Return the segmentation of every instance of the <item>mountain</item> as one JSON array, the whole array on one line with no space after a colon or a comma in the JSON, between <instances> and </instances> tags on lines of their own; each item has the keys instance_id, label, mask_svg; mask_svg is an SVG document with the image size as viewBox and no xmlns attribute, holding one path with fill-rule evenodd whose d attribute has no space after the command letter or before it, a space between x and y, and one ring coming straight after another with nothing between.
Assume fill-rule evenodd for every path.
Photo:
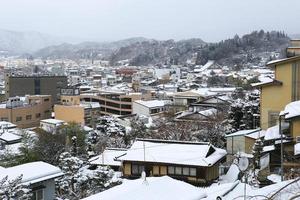
<instances>
[{"instance_id":1,"label":"mountain","mask_svg":"<svg viewBox=\"0 0 300 200\"><path fill-rule=\"evenodd\" d=\"M62 38L36 32L32 31L28 32L19 32L15 31L3 30L0 29L0 50L1 52L5 52L10 55L13 55L27 53L31 53L38 50L39 49L52 45L56 45L67 41L71 42L71 39L66 40L66 38Z\"/></svg>"},{"instance_id":2,"label":"mountain","mask_svg":"<svg viewBox=\"0 0 300 200\"><path fill-rule=\"evenodd\" d=\"M51 46L46 47L41 49L37 51L33 54L35 57L48 58L66 58L73 59L84 58L88 59L91 58L105 58L109 56L115 51L123 47L132 45L132 44L141 42L148 41L148 39L141 37L134 37L136 38L131 38L117 41L113 42L84 42L77 44L64 43L62 44Z\"/></svg>"}]
</instances>

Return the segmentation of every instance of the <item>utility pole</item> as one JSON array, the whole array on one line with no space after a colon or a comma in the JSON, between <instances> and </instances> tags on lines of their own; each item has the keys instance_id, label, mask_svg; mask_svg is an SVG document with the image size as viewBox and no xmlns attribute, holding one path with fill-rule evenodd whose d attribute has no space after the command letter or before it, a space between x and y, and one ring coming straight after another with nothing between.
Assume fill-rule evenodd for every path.
<instances>
[{"instance_id":1,"label":"utility pole","mask_svg":"<svg viewBox=\"0 0 300 200\"><path fill-rule=\"evenodd\" d=\"M283 138L282 123L281 125L282 121L282 117L286 117L284 116L288 114L289 113L286 113L279 115L279 131L281 138L281 181L284 181L284 168L283 161L284 163L284 158L283 153L284 155L283 146Z\"/></svg>"}]
</instances>

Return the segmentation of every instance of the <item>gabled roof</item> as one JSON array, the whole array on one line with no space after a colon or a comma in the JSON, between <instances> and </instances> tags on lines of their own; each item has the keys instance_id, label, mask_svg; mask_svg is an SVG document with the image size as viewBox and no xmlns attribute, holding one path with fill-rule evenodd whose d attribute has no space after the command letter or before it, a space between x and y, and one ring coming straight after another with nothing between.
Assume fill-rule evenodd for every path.
<instances>
[{"instance_id":1,"label":"gabled roof","mask_svg":"<svg viewBox=\"0 0 300 200\"><path fill-rule=\"evenodd\" d=\"M56 178L64 174L62 172L59 168L47 163L40 161L37 162L33 162L20 165L12 167L1 169L0 170L0 180L5 177L6 177L7 175L9 180L17 178L18 176L23 175L22 182L24 184L31 184L47 180Z\"/></svg>"},{"instance_id":2,"label":"gabled roof","mask_svg":"<svg viewBox=\"0 0 300 200\"><path fill-rule=\"evenodd\" d=\"M94 165L117 166L121 166L121 162L117 160L117 158L126 154L127 149L123 149L115 148L113 149L105 149L101 154L90 159L89 158L90 163Z\"/></svg>"},{"instance_id":3,"label":"gabled roof","mask_svg":"<svg viewBox=\"0 0 300 200\"><path fill-rule=\"evenodd\" d=\"M206 166L204 167L212 166L226 155L226 151L222 149L215 147L208 143L198 142L166 141L168 140L145 140L137 139L133 144L124 156L123 156L118 159L125 161L153 162L158 163L162 163L182 165L201 166ZM145 152L145 157L143 156Z\"/></svg>"}]
</instances>

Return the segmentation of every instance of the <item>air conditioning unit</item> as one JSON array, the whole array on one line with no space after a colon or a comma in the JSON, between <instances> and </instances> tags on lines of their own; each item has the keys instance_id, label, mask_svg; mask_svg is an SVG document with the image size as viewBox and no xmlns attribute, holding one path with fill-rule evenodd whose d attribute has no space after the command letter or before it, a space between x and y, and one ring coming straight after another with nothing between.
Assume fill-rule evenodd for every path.
<instances>
[{"instance_id":1,"label":"air conditioning unit","mask_svg":"<svg viewBox=\"0 0 300 200\"><path fill-rule=\"evenodd\" d=\"M300 143L300 136L297 136L296 139L296 143Z\"/></svg>"}]
</instances>

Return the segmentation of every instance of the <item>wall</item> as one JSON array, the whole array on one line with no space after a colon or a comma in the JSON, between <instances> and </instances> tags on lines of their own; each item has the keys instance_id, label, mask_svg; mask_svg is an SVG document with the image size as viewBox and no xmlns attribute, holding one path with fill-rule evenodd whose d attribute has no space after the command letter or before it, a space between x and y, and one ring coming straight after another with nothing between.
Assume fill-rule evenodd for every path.
<instances>
[{"instance_id":1,"label":"wall","mask_svg":"<svg viewBox=\"0 0 300 200\"><path fill-rule=\"evenodd\" d=\"M79 124L84 125L85 124L84 117L84 108L80 106L69 106L59 105L55 105L54 108L55 115L55 119L64 120L62 121L69 122L75 122Z\"/></svg>"},{"instance_id":2,"label":"wall","mask_svg":"<svg viewBox=\"0 0 300 200\"><path fill-rule=\"evenodd\" d=\"M141 115L150 116L150 112L149 108L136 102L133 102L132 105L132 114L136 114Z\"/></svg>"},{"instance_id":3,"label":"wall","mask_svg":"<svg viewBox=\"0 0 300 200\"><path fill-rule=\"evenodd\" d=\"M291 102L292 92L292 65L291 63L289 64L285 64L278 66L276 66L275 73L275 79L283 82L284 83L280 86L273 85L271 86L266 86L262 87L261 92L261 128L265 130L269 127L269 120L268 116L269 112L279 112L284 109L285 105Z\"/></svg>"}]
</instances>

